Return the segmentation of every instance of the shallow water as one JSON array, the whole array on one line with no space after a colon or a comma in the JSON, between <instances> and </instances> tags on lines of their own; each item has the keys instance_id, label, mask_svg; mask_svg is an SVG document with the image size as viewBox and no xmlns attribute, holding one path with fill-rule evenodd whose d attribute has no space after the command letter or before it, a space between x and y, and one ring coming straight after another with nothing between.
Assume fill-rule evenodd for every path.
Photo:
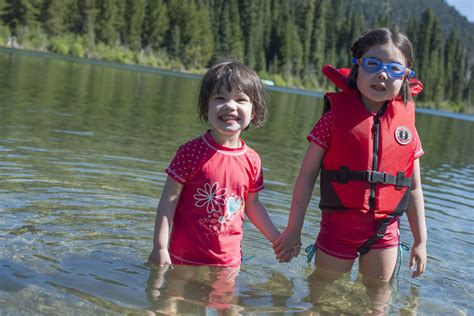
<instances>
[{"instance_id":1,"label":"shallow water","mask_svg":"<svg viewBox=\"0 0 474 316\"><path fill-rule=\"evenodd\" d=\"M302 255L288 264L277 264L269 243L250 223L246 223L243 249L245 261L235 281L234 294L215 292L215 273L203 269L182 285L166 273L162 277L144 264L151 248L155 210L166 176L164 170L180 144L202 133L206 129L196 117L194 106L199 82L195 79L163 73L146 72L127 67L3 51L0 58L0 314L143 314L147 312L212 315L224 307L230 312L249 314L289 314L313 311L332 314L364 314L367 310L367 297L355 271L335 284L316 305L311 300L311 274L313 270ZM426 153L421 159L429 239L427 272L420 279L411 279L405 253L399 278L393 285L389 314L423 314L466 315L473 311L474 289L473 232L474 182L474 123L471 117L456 119L418 112L417 126ZM265 128L248 131L242 137L260 153L264 164L266 187L261 197L276 225L282 229L286 224L293 183L307 144L304 138L322 112L321 98L272 91L270 119ZM305 246L313 242L319 228L318 192L316 187L306 218L302 239ZM401 227L403 240L411 244L411 236L405 216Z\"/></svg>"}]
</instances>

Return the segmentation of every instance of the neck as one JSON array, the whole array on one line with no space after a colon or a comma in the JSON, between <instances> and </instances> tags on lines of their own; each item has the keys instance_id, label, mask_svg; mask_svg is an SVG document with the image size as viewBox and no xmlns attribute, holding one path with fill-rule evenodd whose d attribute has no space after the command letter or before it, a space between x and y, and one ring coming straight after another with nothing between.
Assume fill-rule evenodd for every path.
<instances>
[{"instance_id":1,"label":"neck","mask_svg":"<svg viewBox=\"0 0 474 316\"><path fill-rule=\"evenodd\" d=\"M240 139L240 132L227 134L221 133L215 129L212 129L210 133L214 140L220 145L230 148L238 148L242 146L242 143Z\"/></svg>"},{"instance_id":2,"label":"neck","mask_svg":"<svg viewBox=\"0 0 474 316\"><path fill-rule=\"evenodd\" d=\"M362 95L361 94L361 99L364 106L368 112L373 113L380 111L383 106L387 101L379 102L373 102L369 100Z\"/></svg>"}]
</instances>

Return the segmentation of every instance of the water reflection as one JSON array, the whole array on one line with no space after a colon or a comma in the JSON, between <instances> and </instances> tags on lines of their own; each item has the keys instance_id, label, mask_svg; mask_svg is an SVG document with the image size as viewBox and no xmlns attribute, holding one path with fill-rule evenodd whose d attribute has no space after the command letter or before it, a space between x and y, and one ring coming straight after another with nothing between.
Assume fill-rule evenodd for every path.
<instances>
[{"instance_id":1,"label":"water reflection","mask_svg":"<svg viewBox=\"0 0 474 316\"><path fill-rule=\"evenodd\" d=\"M185 266L179 265L171 266L167 265L163 267L151 267L146 290L148 300L151 306L147 314L152 315L159 314L172 315L176 315L184 313L191 313L196 315L203 314L213 311L212 314L221 315L238 315L242 308L237 306L237 297L235 294L235 284L240 268L202 267Z\"/></svg>"}]
</instances>

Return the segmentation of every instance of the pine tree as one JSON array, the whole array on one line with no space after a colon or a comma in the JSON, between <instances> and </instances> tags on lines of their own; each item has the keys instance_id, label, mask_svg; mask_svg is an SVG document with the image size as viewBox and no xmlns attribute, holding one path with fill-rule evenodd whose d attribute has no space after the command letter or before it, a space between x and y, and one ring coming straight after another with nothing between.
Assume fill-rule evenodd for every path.
<instances>
[{"instance_id":1,"label":"pine tree","mask_svg":"<svg viewBox=\"0 0 474 316\"><path fill-rule=\"evenodd\" d=\"M272 7L273 0L263 0L265 3L262 10L261 15L263 20L262 31L261 29L262 35L262 41L265 53L265 59L267 63L265 68L268 68L268 51L270 47L271 42L273 22Z\"/></svg>"},{"instance_id":2,"label":"pine tree","mask_svg":"<svg viewBox=\"0 0 474 316\"><path fill-rule=\"evenodd\" d=\"M107 44L112 45L117 43L119 36L116 25L117 25L117 8L115 0L97 0L98 12L96 23L95 22L97 39L98 40Z\"/></svg>"},{"instance_id":3,"label":"pine tree","mask_svg":"<svg viewBox=\"0 0 474 316\"><path fill-rule=\"evenodd\" d=\"M77 14L74 16L75 20L73 26L74 33L84 35L86 39L86 45L91 48L95 42L95 23L97 12L95 5L95 0L77 0Z\"/></svg>"},{"instance_id":4,"label":"pine tree","mask_svg":"<svg viewBox=\"0 0 474 316\"><path fill-rule=\"evenodd\" d=\"M355 12L354 12L351 17L349 25L350 25L348 32L347 42L348 44L347 49L348 47L347 52L350 52L350 47L352 43L356 41L366 28L365 26L363 17L361 13Z\"/></svg>"},{"instance_id":5,"label":"pine tree","mask_svg":"<svg viewBox=\"0 0 474 316\"><path fill-rule=\"evenodd\" d=\"M451 32L446 41L444 47L444 67L446 79L444 89L445 100L451 100L453 97L454 88L453 84L456 79L454 78L456 75L454 67L456 60L455 61L456 48L459 44L459 39L455 32Z\"/></svg>"},{"instance_id":6,"label":"pine tree","mask_svg":"<svg viewBox=\"0 0 474 316\"><path fill-rule=\"evenodd\" d=\"M269 14L270 0L262 0L258 2L258 11L259 13L257 17L255 29L257 31L254 38L255 44L255 65L254 69L258 72L266 70L266 65L267 65L265 49L267 40L266 36L270 26L271 20L271 14Z\"/></svg>"},{"instance_id":7,"label":"pine tree","mask_svg":"<svg viewBox=\"0 0 474 316\"><path fill-rule=\"evenodd\" d=\"M169 24L168 11L167 7L163 0L149 0L146 10L146 14L143 26L143 47L151 47L156 49L162 47L164 40L166 34L169 28Z\"/></svg>"},{"instance_id":8,"label":"pine tree","mask_svg":"<svg viewBox=\"0 0 474 316\"><path fill-rule=\"evenodd\" d=\"M465 82L466 76L467 57L467 53L460 41L458 41L455 50L455 63L456 67L453 69L453 73L452 77L453 81L453 95L451 100L457 104L460 104L462 99L462 94Z\"/></svg>"},{"instance_id":9,"label":"pine tree","mask_svg":"<svg viewBox=\"0 0 474 316\"><path fill-rule=\"evenodd\" d=\"M431 35L433 27L434 15L431 9L427 9L423 14L419 27L417 41L418 44L416 50L416 54L418 62L419 73L419 77L426 87L430 87L432 79L429 68L430 55L431 53L430 49ZM419 98L424 100L428 99L430 92L425 92Z\"/></svg>"},{"instance_id":10,"label":"pine tree","mask_svg":"<svg viewBox=\"0 0 474 316\"><path fill-rule=\"evenodd\" d=\"M443 65L442 54L443 44L442 33L440 23L438 18L434 16L431 33L430 44L429 53L430 51L428 65L430 73L430 79L428 89L431 92L428 94L431 101L438 100L442 98L442 88L444 83L443 80L444 76L443 69Z\"/></svg>"},{"instance_id":11,"label":"pine tree","mask_svg":"<svg viewBox=\"0 0 474 316\"><path fill-rule=\"evenodd\" d=\"M467 112L473 113L472 111L474 103L474 65L471 65L470 70L470 79L467 85L465 93L466 97L465 96L465 101L467 105L467 107L471 107L469 108L472 110Z\"/></svg>"},{"instance_id":12,"label":"pine tree","mask_svg":"<svg viewBox=\"0 0 474 316\"><path fill-rule=\"evenodd\" d=\"M33 27L38 25L38 23L40 12L38 5L35 0L5 0L3 15L3 19L5 23L11 28L14 33L17 31L18 27L22 26Z\"/></svg>"},{"instance_id":13,"label":"pine tree","mask_svg":"<svg viewBox=\"0 0 474 316\"><path fill-rule=\"evenodd\" d=\"M222 8L224 4L228 1L218 0L208 0L207 3L207 7L209 12L209 16L211 21L212 28L214 32L214 36L216 40L217 36L217 35L220 24L221 26L220 20L222 12Z\"/></svg>"},{"instance_id":14,"label":"pine tree","mask_svg":"<svg viewBox=\"0 0 474 316\"><path fill-rule=\"evenodd\" d=\"M311 67L314 71L317 79L318 77L319 79L317 83L320 86L324 83L324 76L321 75L320 70L323 65L328 62L326 59L325 50L325 46L327 35L327 24L328 4L327 0L319 0L317 4L315 9L314 20L314 24L312 36L311 47L311 54L310 61Z\"/></svg>"},{"instance_id":15,"label":"pine tree","mask_svg":"<svg viewBox=\"0 0 474 316\"><path fill-rule=\"evenodd\" d=\"M198 17L197 22L199 26L198 30L198 34L194 36L195 39L194 44L200 48L194 52L194 56L192 58L194 64L193 67L200 68L208 66L214 51L214 38L212 35L212 31L211 20L207 8L204 3L199 4L197 9Z\"/></svg>"},{"instance_id":16,"label":"pine tree","mask_svg":"<svg viewBox=\"0 0 474 316\"><path fill-rule=\"evenodd\" d=\"M45 30L49 35L60 35L64 33L67 29L66 18L67 13L67 8L64 4L64 0L46 0L44 3L43 11L41 19Z\"/></svg>"},{"instance_id":17,"label":"pine tree","mask_svg":"<svg viewBox=\"0 0 474 316\"><path fill-rule=\"evenodd\" d=\"M303 0L296 3L296 23L298 27L299 38L300 37L302 41L302 65L303 73L300 75L304 78L308 77L310 69L311 42L313 33L315 11L316 9L316 4L315 0Z\"/></svg>"},{"instance_id":18,"label":"pine tree","mask_svg":"<svg viewBox=\"0 0 474 316\"><path fill-rule=\"evenodd\" d=\"M215 45L215 50L214 57L215 61L232 56L231 50L232 40L232 33L230 21L230 8L229 10L230 2L221 2L219 8L219 14L214 14L219 17L216 22L217 24L215 30L218 31L214 33ZM210 10L210 12L214 12L216 10Z\"/></svg>"},{"instance_id":19,"label":"pine tree","mask_svg":"<svg viewBox=\"0 0 474 316\"><path fill-rule=\"evenodd\" d=\"M336 40L335 51L334 53L335 59L334 65L337 67L346 67L347 65L348 56L349 48L351 44L348 40L348 30L343 26L350 22L344 14L342 0L334 0L334 13L333 18L337 25L337 29L334 35L334 39Z\"/></svg>"},{"instance_id":20,"label":"pine tree","mask_svg":"<svg viewBox=\"0 0 474 316\"><path fill-rule=\"evenodd\" d=\"M268 73L273 74L278 73L278 63L279 65L278 56L278 50L280 45L279 41L278 30L279 17L280 11L279 9L280 5L280 1L272 1L271 3L270 12L267 12L269 15L270 22L268 26L265 30L265 36L264 34L265 42L265 53L267 62L266 69Z\"/></svg>"},{"instance_id":21,"label":"pine tree","mask_svg":"<svg viewBox=\"0 0 474 316\"><path fill-rule=\"evenodd\" d=\"M238 0L230 0L230 6L229 4L230 14L231 36L232 41L230 47L231 52L233 56L239 60L242 60L244 56L244 43L243 36L241 28L241 23L240 14L238 6Z\"/></svg>"},{"instance_id":22,"label":"pine tree","mask_svg":"<svg viewBox=\"0 0 474 316\"><path fill-rule=\"evenodd\" d=\"M196 6L190 5L190 13L191 19L190 19L185 32L185 43L183 59L184 64L189 67L198 68L202 68L208 66L214 50L214 41L209 14L207 8L204 4L199 4L196 9Z\"/></svg>"},{"instance_id":23,"label":"pine tree","mask_svg":"<svg viewBox=\"0 0 474 316\"><path fill-rule=\"evenodd\" d=\"M353 30L352 29L353 26L352 23L355 23L355 13L353 4L353 0L349 0L342 22L340 31L338 35L339 39L338 47L339 55L338 59L342 64L340 65L345 67L349 65L347 61L351 59L349 54L351 45L353 40L352 35Z\"/></svg>"},{"instance_id":24,"label":"pine tree","mask_svg":"<svg viewBox=\"0 0 474 316\"><path fill-rule=\"evenodd\" d=\"M169 52L172 58L179 58L182 63L188 68L201 68L207 66L214 52L214 36L211 27L211 22L208 9L205 3L196 4L195 0L170 0L169 5L170 30L166 38L166 46L169 47Z\"/></svg>"},{"instance_id":25,"label":"pine tree","mask_svg":"<svg viewBox=\"0 0 474 316\"><path fill-rule=\"evenodd\" d=\"M176 25L173 25L171 30L168 36L167 44L168 50L168 52L171 58L176 60L181 59L181 49L182 45L181 36L181 29L179 25L175 24Z\"/></svg>"},{"instance_id":26,"label":"pine tree","mask_svg":"<svg viewBox=\"0 0 474 316\"><path fill-rule=\"evenodd\" d=\"M417 39L417 26L415 21L411 15L410 17L407 24L406 33L407 36L410 40L414 48L415 48L418 46ZM415 59L415 64L416 62L416 57Z\"/></svg>"},{"instance_id":27,"label":"pine tree","mask_svg":"<svg viewBox=\"0 0 474 316\"><path fill-rule=\"evenodd\" d=\"M116 10L116 16L115 27L119 35L119 41L121 44L125 43L127 31L126 13L127 7L127 2L123 0L115 0Z\"/></svg>"},{"instance_id":28,"label":"pine tree","mask_svg":"<svg viewBox=\"0 0 474 316\"><path fill-rule=\"evenodd\" d=\"M240 25L240 17L238 5L236 0L230 1L222 1L220 4L220 10L218 14L217 25L214 39L215 45L215 50L213 60L214 62L224 58L233 58L238 60L242 60L244 53L242 33ZM210 10L210 12L214 12L216 10Z\"/></svg>"},{"instance_id":29,"label":"pine tree","mask_svg":"<svg viewBox=\"0 0 474 316\"><path fill-rule=\"evenodd\" d=\"M331 0L331 8L326 16L326 25L332 25L326 29L327 33L326 39L326 43L325 55L326 63L329 63L335 66L339 66L339 49L338 44L340 44L339 36L341 36L342 14L342 4L341 0Z\"/></svg>"},{"instance_id":30,"label":"pine tree","mask_svg":"<svg viewBox=\"0 0 474 316\"><path fill-rule=\"evenodd\" d=\"M170 22L170 27L166 35L165 40L165 47L167 47L168 53L172 59L177 60L181 60L183 42L182 38L182 34L185 22L183 19L183 15L181 11L183 10L183 6L185 5L184 0L170 0L168 3L168 14Z\"/></svg>"},{"instance_id":31,"label":"pine tree","mask_svg":"<svg viewBox=\"0 0 474 316\"><path fill-rule=\"evenodd\" d=\"M241 24L242 32L244 36L244 52L245 58L244 62L251 68L255 68L256 62L257 49L256 40L256 35L260 30L257 29L258 9L258 0L240 0L239 2L240 6L239 10L243 19L241 19Z\"/></svg>"},{"instance_id":32,"label":"pine tree","mask_svg":"<svg viewBox=\"0 0 474 316\"><path fill-rule=\"evenodd\" d=\"M390 22L389 17L385 14L378 14L373 21L373 23L372 27L375 28L389 28L390 26Z\"/></svg>"},{"instance_id":33,"label":"pine tree","mask_svg":"<svg viewBox=\"0 0 474 316\"><path fill-rule=\"evenodd\" d=\"M280 64L279 67L284 77L288 79L292 76L299 76L302 66L303 49L299 37L297 27L293 20L294 15L291 8L286 0L281 0L280 7L280 19L277 33L279 36L280 47L278 56Z\"/></svg>"},{"instance_id":34,"label":"pine tree","mask_svg":"<svg viewBox=\"0 0 474 316\"><path fill-rule=\"evenodd\" d=\"M139 50L141 47L141 41L142 43L141 35L142 27L144 19L145 11L145 0L127 0L126 5L125 17L126 27L126 31L124 40L125 44L129 46L133 50Z\"/></svg>"}]
</instances>

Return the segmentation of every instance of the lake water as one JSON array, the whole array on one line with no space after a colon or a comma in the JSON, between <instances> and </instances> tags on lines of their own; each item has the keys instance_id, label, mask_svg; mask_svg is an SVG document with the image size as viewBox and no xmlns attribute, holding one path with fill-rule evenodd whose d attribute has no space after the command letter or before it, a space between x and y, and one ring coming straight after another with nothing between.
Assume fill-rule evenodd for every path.
<instances>
[{"instance_id":1,"label":"lake water","mask_svg":"<svg viewBox=\"0 0 474 316\"><path fill-rule=\"evenodd\" d=\"M228 310L245 314L293 314L313 311L325 314L364 314L367 310L367 297L356 272L337 282L316 305L311 300L311 274L314 268L301 256L287 264L276 263L270 244L250 223L246 223L243 245L244 261L232 295L210 301L213 285L210 271L199 272L190 282L183 285L178 297L169 289L181 284L155 273L144 263L151 249L155 210L166 176L163 171L173 156L178 145L201 134L206 129L196 117L195 104L199 81L194 77L101 63L2 50L0 54L0 314L94 315L99 314L163 314L216 315L225 304ZM398 279L393 283L389 314L467 315L473 312L474 290L474 122L471 115L456 119L418 112L417 126L426 153L421 159L429 239L427 272L419 279L411 279L405 252ZM322 112L322 99L313 96L271 91L270 120L264 128L251 130L243 135L248 144L260 153L265 167L266 187L260 196L276 225L282 230L286 225L293 183L307 145L305 137ZM317 187L307 214L302 237L305 246L313 242L319 228L318 191ZM411 234L405 216L401 223L402 239L411 244Z\"/></svg>"}]
</instances>

